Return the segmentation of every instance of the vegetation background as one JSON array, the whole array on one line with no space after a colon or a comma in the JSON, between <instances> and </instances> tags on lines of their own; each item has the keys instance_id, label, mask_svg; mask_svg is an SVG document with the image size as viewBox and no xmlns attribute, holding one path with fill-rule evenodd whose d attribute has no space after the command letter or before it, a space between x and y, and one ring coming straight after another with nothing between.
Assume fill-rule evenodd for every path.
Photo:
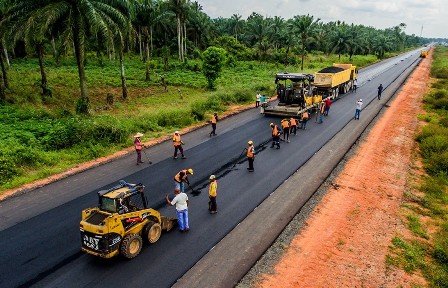
<instances>
[{"instance_id":1,"label":"vegetation background","mask_svg":"<svg viewBox=\"0 0 448 288\"><path fill-rule=\"evenodd\" d=\"M448 220L446 216L448 211L448 198L447 194L448 180L448 54L448 48L440 46L435 49L431 71L431 76L434 80L431 85L430 93L423 99L427 113L421 116L421 120L426 122L421 132L417 137L420 149L419 154L421 154L426 175L417 175L418 188L403 192L405 201L403 204L405 221L412 234L411 238L398 235L392 239L391 252L386 259L386 263L400 267L409 273L418 273L425 277L429 287L448 287Z\"/></svg>"},{"instance_id":2,"label":"vegetation background","mask_svg":"<svg viewBox=\"0 0 448 288\"><path fill-rule=\"evenodd\" d=\"M258 92L268 95L274 94L273 74L283 71L313 73L336 62L348 62L361 67L425 43L425 39L404 33L406 23L385 29L349 24L342 21L324 23L310 15L298 15L290 19L266 17L253 12L246 20L236 14L229 18L212 19L202 11L200 4L187 0L89 0L85 1L57 0L0 0L0 62L2 70L0 76L0 192L62 171L79 163L102 156L132 145L132 134L138 131L145 133L145 137L151 139L208 119L211 113L224 111L232 105L250 103Z\"/></svg>"}]
</instances>

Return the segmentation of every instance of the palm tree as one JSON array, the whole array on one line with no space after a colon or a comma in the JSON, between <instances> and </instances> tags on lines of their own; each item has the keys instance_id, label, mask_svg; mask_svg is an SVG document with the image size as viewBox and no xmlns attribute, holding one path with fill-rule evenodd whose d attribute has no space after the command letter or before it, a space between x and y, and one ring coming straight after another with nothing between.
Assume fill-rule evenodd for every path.
<instances>
[{"instance_id":1,"label":"palm tree","mask_svg":"<svg viewBox=\"0 0 448 288\"><path fill-rule=\"evenodd\" d=\"M333 32L331 36L331 44L333 47L332 52L338 54L340 61L341 54L345 53L348 51L350 43L349 42L349 36L347 30L347 26L346 24L342 24L337 27Z\"/></svg>"},{"instance_id":2,"label":"palm tree","mask_svg":"<svg viewBox=\"0 0 448 288\"><path fill-rule=\"evenodd\" d=\"M387 52L392 51L393 42L392 38L386 35L386 33L384 33L377 35L378 36L374 39L373 46L373 50L376 54L379 59L383 58L386 51Z\"/></svg>"},{"instance_id":3,"label":"palm tree","mask_svg":"<svg viewBox=\"0 0 448 288\"><path fill-rule=\"evenodd\" d=\"M304 67L304 59L306 47L313 38L315 32L319 22L320 18L314 20L314 17L307 14L308 15L294 16L292 23L293 29L299 36L299 41L301 45L301 55L302 59L301 64L301 71Z\"/></svg>"},{"instance_id":4,"label":"palm tree","mask_svg":"<svg viewBox=\"0 0 448 288\"><path fill-rule=\"evenodd\" d=\"M264 17L256 13L252 13L248 18L246 25L246 29L245 34L246 42L251 46L255 46L259 48L266 46L262 43L267 40L267 38L270 32L271 27L269 22L264 19ZM263 49L259 50L263 55Z\"/></svg>"},{"instance_id":5,"label":"palm tree","mask_svg":"<svg viewBox=\"0 0 448 288\"><path fill-rule=\"evenodd\" d=\"M176 16L177 33L178 43L178 52L179 60L184 61L186 52L186 23L189 6L190 3L189 0L168 0L168 3Z\"/></svg>"},{"instance_id":6,"label":"palm tree","mask_svg":"<svg viewBox=\"0 0 448 288\"><path fill-rule=\"evenodd\" d=\"M6 50L3 44L3 40L8 31L8 29L7 25L4 25L4 17L5 19L7 13L11 6L11 5L10 1L6 0L0 0L0 66L1 64L2 73L0 76L0 90L0 102L4 102L6 99L5 88L8 88L9 85L7 72L4 61L3 55L3 51Z\"/></svg>"},{"instance_id":7,"label":"palm tree","mask_svg":"<svg viewBox=\"0 0 448 288\"><path fill-rule=\"evenodd\" d=\"M348 37L348 49L349 59L351 62L353 54L360 52L363 48L362 44L361 31L359 26L354 26L356 25L352 24L351 25L348 29L347 33Z\"/></svg>"},{"instance_id":8,"label":"palm tree","mask_svg":"<svg viewBox=\"0 0 448 288\"><path fill-rule=\"evenodd\" d=\"M145 81L150 81L150 67L149 63L154 49L153 40L154 31L162 27L162 30L166 29L163 23L165 21L172 15L171 11L166 10L161 0L137 0L135 4L135 24L138 28L139 34L140 49L141 51L143 46L144 53L140 52L142 59L145 64Z\"/></svg>"},{"instance_id":9,"label":"palm tree","mask_svg":"<svg viewBox=\"0 0 448 288\"><path fill-rule=\"evenodd\" d=\"M241 34L242 32L243 27L244 23L244 20L242 20L242 16L238 14L233 14L230 18L230 28L233 35L235 35L235 39L238 40L238 34Z\"/></svg>"},{"instance_id":10,"label":"palm tree","mask_svg":"<svg viewBox=\"0 0 448 288\"><path fill-rule=\"evenodd\" d=\"M39 1L31 0L13 0L13 7L9 15L14 18L19 18L18 14L28 18L33 17L38 20L37 23L40 31L45 31L49 30L53 27L57 27L61 28L66 39L71 39L69 42L73 44L78 70L78 74L80 82L80 91L81 93L77 108L77 112L82 113L88 113L89 100L87 88L85 69L85 50L86 40L89 35L99 35L103 39L111 43L116 35L117 31L124 27L128 27L128 19L130 12L129 1L125 0L115 0L111 1L103 0L43 0Z\"/></svg>"},{"instance_id":11,"label":"palm tree","mask_svg":"<svg viewBox=\"0 0 448 288\"><path fill-rule=\"evenodd\" d=\"M44 28L45 26L40 24L45 20L40 18L39 11L35 13L29 13L17 14L12 11L1 25L8 26L9 30L8 35L12 40L13 45L19 41L23 40L26 46L34 48L37 53L41 76L41 82L40 86L42 90L42 95L47 95L51 96L51 91L48 86L47 76L44 64L44 46L48 32Z\"/></svg>"},{"instance_id":12,"label":"palm tree","mask_svg":"<svg viewBox=\"0 0 448 288\"><path fill-rule=\"evenodd\" d=\"M284 33L286 28L285 25L285 21L282 17L276 16L274 18L270 19L271 24L270 25L271 28L268 37L270 42L273 43L275 51L282 43L281 38Z\"/></svg>"}]
</instances>

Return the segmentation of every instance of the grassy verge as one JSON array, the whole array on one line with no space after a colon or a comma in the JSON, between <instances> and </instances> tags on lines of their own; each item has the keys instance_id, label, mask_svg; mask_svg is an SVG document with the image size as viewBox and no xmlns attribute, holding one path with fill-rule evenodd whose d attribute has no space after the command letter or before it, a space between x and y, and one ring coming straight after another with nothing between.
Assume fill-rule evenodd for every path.
<instances>
[{"instance_id":1,"label":"grassy verge","mask_svg":"<svg viewBox=\"0 0 448 288\"><path fill-rule=\"evenodd\" d=\"M392 239L391 252L386 259L387 264L400 267L409 273L419 273L424 276L430 287L448 287L448 188L448 74L448 47L438 47L435 51L431 75L435 80L432 85L431 92L424 98L425 108L428 114L421 118L428 122L416 139L419 144L424 167L427 173L420 181L419 187L413 191L406 191L405 196L406 202L403 206L405 211L407 226L413 236L409 238L399 235Z\"/></svg>"},{"instance_id":2,"label":"grassy verge","mask_svg":"<svg viewBox=\"0 0 448 288\"><path fill-rule=\"evenodd\" d=\"M0 107L0 188L0 192L61 172L80 163L113 153L126 147L132 146L132 134L138 131L144 133L146 141L171 133L175 130L196 124L208 119L211 113L225 111L230 105L251 103L257 92L268 95L274 94L273 74L284 71L299 72L299 66L285 66L280 64L252 62L236 62L224 68L222 76L217 80L217 91L205 91L206 81L201 72L201 62L197 60L189 60L185 63L170 60L170 71L164 71L164 65L160 59L153 59L150 63L151 71L150 80L145 82L145 64L141 62L137 56L127 56L125 64L129 97L122 100L119 64L117 60L97 59L89 54L86 67L88 89L91 102L91 115L82 117L74 114L75 103L79 96L79 85L75 60L71 58L65 58L56 64L52 58L45 58L45 64L49 86L52 92L52 97L40 95L40 72L37 59L14 59L9 70L10 87L7 91L7 104ZM336 55L308 54L306 61L304 73L311 73L338 62L354 64L358 66L364 66L378 61L374 55L354 56L351 62L346 55L339 59ZM168 84L167 93L160 84L160 76L164 76ZM112 103L106 101L112 97Z\"/></svg>"}]
</instances>

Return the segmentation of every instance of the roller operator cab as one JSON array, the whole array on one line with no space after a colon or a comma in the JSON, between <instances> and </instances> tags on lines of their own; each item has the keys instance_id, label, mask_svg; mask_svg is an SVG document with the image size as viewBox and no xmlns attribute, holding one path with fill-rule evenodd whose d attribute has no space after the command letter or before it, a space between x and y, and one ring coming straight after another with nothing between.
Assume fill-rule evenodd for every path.
<instances>
[{"instance_id":1,"label":"roller operator cab","mask_svg":"<svg viewBox=\"0 0 448 288\"><path fill-rule=\"evenodd\" d=\"M162 230L169 231L177 223L176 219L163 216L157 211L147 207L147 202L144 192L144 186L141 184L131 184L121 180L118 185L106 190L102 190L98 192L98 207L92 208L88 208L82 211L82 219L80 223L81 241L81 247L82 251L99 257L108 258L121 254L128 259L136 257L141 251L143 242L154 243L159 240Z\"/></svg>"}]
</instances>

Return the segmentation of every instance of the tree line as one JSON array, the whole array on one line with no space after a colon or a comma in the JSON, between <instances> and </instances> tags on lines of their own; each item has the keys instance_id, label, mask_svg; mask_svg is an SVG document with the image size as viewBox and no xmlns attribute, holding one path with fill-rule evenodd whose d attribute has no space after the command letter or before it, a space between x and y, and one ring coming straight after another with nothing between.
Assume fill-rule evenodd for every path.
<instances>
[{"instance_id":1,"label":"tree line","mask_svg":"<svg viewBox=\"0 0 448 288\"><path fill-rule=\"evenodd\" d=\"M89 101L85 69L87 52L94 52L97 58L108 57L112 59L118 58L121 67L122 97L127 98L124 56L128 53L138 54L145 68L145 80L150 80L151 59L158 56L165 65L165 69L169 70L169 59L174 56L183 62L200 57L209 46L215 46L226 50L230 60L255 60L297 65L303 70L306 54L313 51L319 51L326 54L336 53L340 56L346 53L350 58L354 55L376 54L381 59L386 52L398 51L424 43L424 39L404 32L407 24L401 23L388 29L379 29L362 25L348 24L342 21L323 23L320 19L310 15L297 15L290 19L279 17L266 17L254 12L244 20L241 15L235 14L228 18L210 18L197 1L182 0L0 0L0 62L2 70L0 82L0 102L6 100L5 89L9 87L7 71L10 55L16 57L17 46L24 46L26 53L38 57L41 75L40 86L44 95L51 93L47 80L44 62L45 57L51 53L57 63L60 58L71 55L75 57L78 70L80 95L76 108L78 113L88 113Z\"/></svg>"}]
</instances>

